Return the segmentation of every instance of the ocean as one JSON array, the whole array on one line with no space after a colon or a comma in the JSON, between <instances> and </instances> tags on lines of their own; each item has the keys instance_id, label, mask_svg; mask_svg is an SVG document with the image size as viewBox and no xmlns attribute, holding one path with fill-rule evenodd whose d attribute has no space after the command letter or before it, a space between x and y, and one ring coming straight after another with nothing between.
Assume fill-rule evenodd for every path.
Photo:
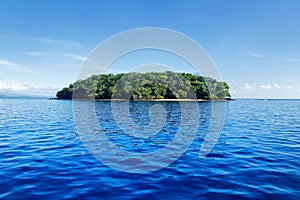
<instances>
[{"instance_id":1,"label":"ocean","mask_svg":"<svg viewBox=\"0 0 300 200\"><path fill-rule=\"evenodd\" d=\"M222 130L218 136L216 146L204 157L198 154L205 139L212 118L211 107L221 102L197 102L200 113L195 121L191 120L185 124L181 122L182 110L179 102L156 102L138 101L130 102L128 110L130 114L129 118L124 113L122 102L115 102L119 108L113 113L111 103L107 101L92 102L86 101L79 102L84 110L88 106L94 110L99 127L85 130L91 132L92 136L103 135L117 147L125 151L141 155L158 151L171 142L183 125L196 131L192 138L191 143L179 157L171 161L170 155L159 155L169 164L153 171L140 167L145 170L135 173L121 166L128 166L128 163L119 162L120 168L110 166L108 162L103 162L99 156L105 155L110 157L112 162L119 160L121 155L115 155L113 151L101 150L106 144L102 143L97 144L97 137L93 145L87 147L84 138L79 132L80 128L74 117L73 101L63 100L31 99L0 99L0 199L185 199L300 199L300 100L239 100L223 102L226 106L226 113ZM149 129L139 129L135 136L131 134L135 127L126 122L131 120L138 126L149 126L150 117L156 118L149 113L154 105L166 112L153 122L153 127L159 126L161 121L165 121L162 127L150 137L138 134L147 134ZM80 126L90 123L89 117L80 115L82 119ZM127 160L134 169L133 162ZM192 136L185 132L187 138Z\"/></svg>"}]
</instances>

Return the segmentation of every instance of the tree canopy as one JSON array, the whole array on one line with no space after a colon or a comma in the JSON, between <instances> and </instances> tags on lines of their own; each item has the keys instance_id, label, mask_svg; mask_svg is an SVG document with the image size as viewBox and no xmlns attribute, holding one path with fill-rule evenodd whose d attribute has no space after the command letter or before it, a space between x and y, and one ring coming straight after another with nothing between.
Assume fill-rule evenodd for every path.
<instances>
[{"instance_id":1,"label":"tree canopy","mask_svg":"<svg viewBox=\"0 0 300 200\"><path fill-rule=\"evenodd\" d=\"M226 82L219 82L214 79L193 74L185 73L177 73L168 71L166 72L129 73L115 74L107 74L93 75L86 79L77 81L57 92L57 99L130 99L134 100L143 99L196 99L216 100L223 99L230 97L229 86Z\"/></svg>"}]
</instances>

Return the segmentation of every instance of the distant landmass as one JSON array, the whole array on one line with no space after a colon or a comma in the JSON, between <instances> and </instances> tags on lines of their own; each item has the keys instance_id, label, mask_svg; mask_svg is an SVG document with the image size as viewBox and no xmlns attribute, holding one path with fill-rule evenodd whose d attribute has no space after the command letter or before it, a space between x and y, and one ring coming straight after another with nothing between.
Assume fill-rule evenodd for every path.
<instances>
[{"instance_id":1,"label":"distant landmass","mask_svg":"<svg viewBox=\"0 0 300 200\"><path fill-rule=\"evenodd\" d=\"M46 99L50 97L42 96L31 95L19 94L0 94L0 99Z\"/></svg>"},{"instance_id":2,"label":"distant landmass","mask_svg":"<svg viewBox=\"0 0 300 200\"><path fill-rule=\"evenodd\" d=\"M222 100L229 99L231 96L229 92L229 85L225 82L219 82L212 78L188 73L177 73L168 71L166 72L129 73L93 75L86 79L77 81L57 92L56 97L59 99L121 99L142 100L165 99L189 99L218 100Z\"/></svg>"}]
</instances>

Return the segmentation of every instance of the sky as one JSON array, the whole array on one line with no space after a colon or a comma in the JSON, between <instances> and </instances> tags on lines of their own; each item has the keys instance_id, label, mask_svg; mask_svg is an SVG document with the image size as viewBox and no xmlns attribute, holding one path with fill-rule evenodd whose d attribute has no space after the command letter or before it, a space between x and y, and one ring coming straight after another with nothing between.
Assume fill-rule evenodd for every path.
<instances>
[{"instance_id":1,"label":"sky","mask_svg":"<svg viewBox=\"0 0 300 200\"><path fill-rule=\"evenodd\" d=\"M300 1L296 0L244 0L199 0L195 1L157 0L108 0L75 0L71 1L65 0L1 0L0 5L0 94L23 94L48 96L55 97L56 91L75 81L85 59L96 46L111 36L127 30L146 27L160 27L174 30L184 34L195 40L206 50L216 65L221 76L231 87L231 93L234 98L300 98ZM137 64L153 62L157 63L161 62L175 66L176 70L191 72L190 68L179 59L157 51L145 51L130 55L115 62L109 72L117 73L126 72Z\"/></svg>"}]
</instances>

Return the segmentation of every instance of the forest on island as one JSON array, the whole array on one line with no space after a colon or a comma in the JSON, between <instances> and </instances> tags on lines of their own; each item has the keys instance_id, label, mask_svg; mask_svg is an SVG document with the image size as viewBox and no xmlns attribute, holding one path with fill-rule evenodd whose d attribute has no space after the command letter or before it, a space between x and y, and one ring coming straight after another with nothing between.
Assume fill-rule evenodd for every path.
<instances>
[{"instance_id":1,"label":"forest on island","mask_svg":"<svg viewBox=\"0 0 300 200\"><path fill-rule=\"evenodd\" d=\"M168 71L166 72L129 73L113 74L107 74L93 75L83 80L79 80L57 92L57 99L129 99L133 100L156 99L191 99L222 100L230 98L229 85L225 82L219 82L214 79L208 77L204 77L196 74L184 73L177 73Z\"/></svg>"}]
</instances>

